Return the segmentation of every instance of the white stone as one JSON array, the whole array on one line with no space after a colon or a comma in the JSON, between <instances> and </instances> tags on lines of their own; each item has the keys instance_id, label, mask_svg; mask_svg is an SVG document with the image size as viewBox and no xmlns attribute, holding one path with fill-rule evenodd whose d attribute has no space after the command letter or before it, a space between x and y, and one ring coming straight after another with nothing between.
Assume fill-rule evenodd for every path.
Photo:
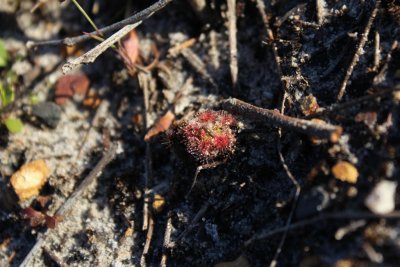
<instances>
[{"instance_id":1,"label":"white stone","mask_svg":"<svg viewBox=\"0 0 400 267\"><path fill-rule=\"evenodd\" d=\"M387 180L382 180L377 184L365 200L365 204L373 213L380 214L386 214L394 211L395 207L395 195L397 184L396 182Z\"/></svg>"}]
</instances>

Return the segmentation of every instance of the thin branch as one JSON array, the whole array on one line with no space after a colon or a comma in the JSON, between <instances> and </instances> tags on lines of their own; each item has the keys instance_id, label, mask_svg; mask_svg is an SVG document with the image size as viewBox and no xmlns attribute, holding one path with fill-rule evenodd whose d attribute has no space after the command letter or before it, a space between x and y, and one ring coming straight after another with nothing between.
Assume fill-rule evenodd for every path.
<instances>
[{"instance_id":1,"label":"thin branch","mask_svg":"<svg viewBox=\"0 0 400 267\"><path fill-rule=\"evenodd\" d=\"M269 44L273 53L274 58L281 85L282 89L282 97L283 99L287 91L287 85L283 78L283 73L281 65L281 60L279 56L275 38L274 34L270 26L269 18L266 12L266 8L263 0L256 0L256 6L260 14L262 21L263 21L266 32L267 39L266 44Z\"/></svg>"},{"instance_id":2,"label":"thin branch","mask_svg":"<svg viewBox=\"0 0 400 267\"><path fill-rule=\"evenodd\" d=\"M245 242L244 245L246 247L250 245L255 241L265 239L275 235L286 231L290 231L307 226L308 225L327 220L337 220L360 219L400 219L400 211L395 211L391 213L387 214L376 214L368 212L350 211L344 211L346 212L341 212L327 213L305 220L294 223L288 226L286 226L272 230L265 231L256 234Z\"/></svg>"},{"instance_id":3,"label":"thin branch","mask_svg":"<svg viewBox=\"0 0 400 267\"><path fill-rule=\"evenodd\" d=\"M92 35L95 35L99 33L103 34L114 31L123 27L127 25L133 24L147 19L173 1L174 0L159 0L159 1L147 8L135 14L128 18L114 24L107 26L103 28L99 29L99 31L94 31L89 34L85 34L80 36L70 38L66 38L57 40L34 42L30 41L27 43L27 47L30 48L38 46L49 45L58 45L62 44L70 46L86 41L90 39Z\"/></svg>"},{"instance_id":4,"label":"thin branch","mask_svg":"<svg viewBox=\"0 0 400 267\"><path fill-rule=\"evenodd\" d=\"M76 190L72 193L68 199L58 210L55 215L58 216L63 216L65 221L65 216L74 206L88 187L88 186L92 184L93 182L107 165L115 158L118 145L114 143L105 153L101 159L96 165L85 179L81 183ZM52 232L49 228L44 234L40 236L35 244L23 261L20 265L20 267L26 267L30 266L30 262L36 255L44 244L46 237Z\"/></svg>"},{"instance_id":5,"label":"thin branch","mask_svg":"<svg viewBox=\"0 0 400 267\"><path fill-rule=\"evenodd\" d=\"M374 77L373 82L374 85L376 85L380 83L385 79L385 75L387 72L387 70L392 59L392 54L398 47L398 41L396 40L394 40L390 49L388 53L387 54L384 65L381 68L378 74Z\"/></svg>"},{"instance_id":6,"label":"thin branch","mask_svg":"<svg viewBox=\"0 0 400 267\"><path fill-rule=\"evenodd\" d=\"M154 226L154 221L151 215L149 217L149 225L146 237L146 239L142 255L141 257L140 264L141 267L145 267L146 265L146 256L148 253L153 234Z\"/></svg>"},{"instance_id":7,"label":"thin branch","mask_svg":"<svg viewBox=\"0 0 400 267\"><path fill-rule=\"evenodd\" d=\"M149 210L149 205L148 207L149 199L148 188L152 175L152 165L151 150L150 143L146 141L146 149L144 161L145 170L144 185L144 190L145 194L144 198L143 215L143 223L142 230L147 230L149 219L148 220ZM148 114L149 106L149 87L150 79L149 75L143 73L139 73L138 77L140 86L143 91L143 106L144 128L147 130L149 122L149 112Z\"/></svg>"},{"instance_id":8,"label":"thin branch","mask_svg":"<svg viewBox=\"0 0 400 267\"><path fill-rule=\"evenodd\" d=\"M171 244L172 223L171 217L169 217L167 221L167 222L164 235L163 247L162 252L162 256L160 264L161 267L166 267L167 265L167 250L170 248Z\"/></svg>"},{"instance_id":9,"label":"thin branch","mask_svg":"<svg viewBox=\"0 0 400 267\"><path fill-rule=\"evenodd\" d=\"M285 225L286 227L286 231L284 231L279 244L276 252L270 264L270 267L272 267L276 266L277 262L277 260L282 250L285 241L287 236L288 231L287 228L291 225L294 213L296 209L299 197L301 192L301 188L300 185L292 173L287 165L284 156L283 158L281 141L279 138L278 143L278 154L282 165L287 175L295 187L295 195L293 201L292 207ZM279 135L281 135L281 132L279 132Z\"/></svg>"},{"instance_id":10,"label":"thin branch","mask_svg":"<svg viewBox=\"0 0 400 267\"><path fill-rule=\"evenodd\" d=\"M335 104L328 107L316 113L310 115L306 117L307 119L320 117L332 114L335 114L335 112L339 112L349 108L355 107L355 106L368 101L374 100L380 97L387 95L396 91L400 91L400 85L397 86L392 88L384 88L381 90L375 93L355 99L339 104ZM379 87L374 87L377 88Z\"/></svg>"},{"instance_id":11,"label":"thin branch","mask_svg":"<svg viewBox=\"0 0 400 267\"><path fill-rule=\"evenodd\" d=\"M236 22L237 24L236 11L236 0L227 0L227 4L228 8L227 12L228 22L229 41L230 53L230 68L232 83L233 87L236 87L237 83L238 75L238 71L237 38L237 27Z\"/></svg>"},{"instance_id":12,"label":"thin branch","mask_svg":"<svg viewBox=\"0 0 400 267\"><path fill-rule=\"evenodd\" d=\"M222 108L237 114L251 118L263 120L272 125L286 129L291 130L311 136L328 139L333 142L336 142L340 136L342 132L342 127L333 125L326 123L320 123L302 119L291 117L280 113L276 110L271 110L257 107L240 100L234 98L230 98L222 102Z\"/></svg>"},{"instance_id":13,"label":"thin branch","mask_svg":"<svg viewBox=\"0 0 400 267\"><path fill-rule=\"evenodd\" d=\"M94 62L97 57L127 34L128 33L139 25L140 25L141 21L134 24L128 25L124 27L105 40L95 47L81 56L80 57L68 60L67 63L62 66L62 70L64 74L69 72L80 65Z\"/></svg>"},{"instance_id":14,"label":"thin branch","mask_svg":"<svg viewBox=\"0 0 400 267\"><path fill-rule=\"evenodd\" d=\"M340 101L342 98L344 96L347 84L352 74L354 68L358 62L360 57L363 52L364 47L368 39L368 36L374 20L380 7L381 1L382 0L376 0L375 6L371 14L365 27L364 31L361 35L361 37L357 46L357 48L352 60L347 70L344 78L341 84L337 98L337 101Z\"/></svg>"},{"instance_id":15,"label":"thin branch","mask_svg":"<svg viewBox=\"0 0 400 267\"><path fill-rule=\"evenodd\" d=\"M206 65L202 60L197 54L193 52L193 50L189 48L185 48L180 51L182 56L186 59L191 66L205 79L214 87L212 88L218 89L218 87L216 83L212 77L207 70L207 69Z\"/></svg>"},{"instance_id":16,"label":"thin branch","mask_svg":"<svg viewBox=\"0 0 400 267\"><path fill-rule=\"evenodd\" d=\"M178 236L176 240L177 242L184 238L194 227L195 225L207 211L210 205L209 201L207 201L201 208L197 213L193 219L190 223L188 227Z\"/></svg>"}]
</instances>

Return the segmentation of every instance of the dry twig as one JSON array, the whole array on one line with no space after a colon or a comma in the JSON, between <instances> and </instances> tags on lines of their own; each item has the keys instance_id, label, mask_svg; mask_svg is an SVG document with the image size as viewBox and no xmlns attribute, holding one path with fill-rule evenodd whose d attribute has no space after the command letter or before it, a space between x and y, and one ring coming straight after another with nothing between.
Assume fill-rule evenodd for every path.
<instances>
[{"instance_id":1,"label":"dry twig","mask_svg":"<svg viewBox=\"0 0 400 267\"><path fill-rule=\"evenodd\" d=\"M391 213L387 214L376 214L368 212L348 211L342 211L340 212L326 213L312 218L294 223L288 226L286 226L272 230L270 230L259 233L256 234L246 241L245 240L244 246L249 246L255 241L264 239L286 231L290 231L307 226L308 225L327 220L337 220L360 219L400 219L400 211L395 211Z\"/></svg>"},{"instance_id":2,"label":"dry twig","mask_svg":"<svg viewBox=\"0 0 400 267\"><path fill-rule=\"evenodd\" d=\"M376 0L375 6L370 16L363 32L361 35L359 42L357 46L356 51L350 64L347 70L344 78L339 89L339 93L338 94L337 99L339 102L342 98L344 96L347 84L352 74L354 68L358 62L360 57L363 52L364 47L368 39L368 36L374 20L376 16L380 6L381 2L381 0Z\"/></svg>"},{"instance_id":3,"label":"dry twig","mask_svg":"<svg viewBox=\"0 0 400 267\"><path fill-rule=\"evenodd\" d=\"M107 165L115 158L118 144L114 143L105 153L101 159L96 165L85 179L81 183L78 187L71 195L68 199L59 209L54 216L63 216L65 221L65 215L68 214L73 207L80 198L85 191L93 182ZM23 261L20 265L20 267L26 267L30 266L31 259L36 256L42 246L43 246L47 236L52 232L49 228L44 234L40 236L35 244Z\"/></svg>"},{"instance_id":4,"label":"dry twig","mask_svg":"<svg viewBox=\"0 0 400 267\"><path fill-rule=\"evenodd\" d=\"M374 77L373 82L374 85L376 85L382 82L385 78L385 76L387 72L387 70L392 59L392 52L398 48L398 42L397 40L393 41L393 42L389 52L388 53L385 60L385 64L382 67L378 74Z\"/></svg>"},{"instance_id":5,"label":"dry twig","mask_svg":"<svg viewBox=\"0 0 400 267\"><path fill-rule=\"evenodd\" d=\"M153 234L154 226L154 221L151 215L149 217L149 225L146 237L146 241L144 246L143 251L140 262L140 265L141 267L145 267L146 265L146 256L148 253Z\"/></svg>"},{"instance_id":6,"label":"dry twig","mask_svg":"<svg viewBox=\"0 0 400 267\"><path fill-rule=\"evenodd\" d=\"M228 8L227 12L228 22L229 41L230 51L230 68L232 83L233 87L236 87L237 83L238 75L238 67L237 42L237 38L236 33L237 35L236 12L236 0L227 0L227 4Z\"/></svg>"},{"instance_id":7,"label":"dry twig","mask_svg":"<svg viewBox=\"0 0 400 267\"><path fill-rule=\"evenodd\" d=\"M171 240L170 239L172 230L172 226L171 217L169 217L167 221L167 222L164 235L163 248L162 256L160 264L161 267L166 267L167 265L167 249L170 248L171 244Z\"/></svg>"},{"instance_id":8,"label":"dry twig","mask_svg":"<svg viewBox=\"0 0 400 267\"><path fill-rule=\"evenodd\" d=\"M148 226L149 218L148 220L149 208L148 204L149 202L149 197L148 190L149 182L152 176L152 166L150 142L146 142L145 167L145 186L144 190L145 194L144 198L143 215L143 225L142 229L147 230ZM139 83L143 90L143 97L144 107L143 111L144 123L144 128L146 129L148 128L149 118L148 110L149 108L149 87L150 79L149 75L143 73L139 73Z\"/></svg>"},{"instance_id":9,"label":"dry twig","mask_svg":"<svg viewBox=\"0 0 400 267\"><path fill-rule=\"evenodd\" d=\"M128 25L124 27L105 40L95 47L81 56L80 57L68 60L67 63L62 66L62 70L64 74L69 72L80 65L94 62L99 55L100 55L111 46L117 42L128 33L142 23L141 21L134 24Z\"/></svg>"},{"instance_id":10,"label":"dry twig","mask_svg":"<svg viewBox=\"0 0 400 267\"><path fill-rule=\"evenodd\" d=\"M210 205L211 204L207 201L201 208L197 213L193 219L190 223L188 227L179 235L176 241L180 241L182 239L192 230L195 225L201 218L206 212L208 209Z\"/></svg>"},{"instance_id":11,"label":"dry twig","mask_svg":"<svg viewBox=\"0 0 400 267\"><path fill-rule=\"evenodd\" d=\"M205 79L215 88L217 88L217 84L207 70L206 65L197 54L195 54L190 48L186 48L181 50L181 54L196 71Z\"/></svg>"},{"instance_id":12,"label":"dry twig","mask_svg":"<svg viewBox=\"0 0 400 267\"><path fill-rule=\"evenodd\" d=\"M370 95L368 95L339 104L335 104L328 107L324 109L306 117L307 119L320 117L331 114L335 114L335 112L343 111L346 109L351 108L361 103L377 99L382 96L383 96L387 95L396 91L400 91L400 86L395 86L397 87L389 88L380 88L383 89L379 91Z\"/></svg>"},{"instance_id":13,"label":"dry twig","mask_svg":"<svg viewBox=\"0 0 400 267\"><path fill-rule=\"evenodd\" d=\"M279 113L279 111L260 108L252 105L240 100L234 98L230 98L222 102L222 107L227 110L238 114L243 116L247 116L251 118L263 120L272 125L286 129L291 130L311 136L328 139L332 141L332 142L336 142L340 136L342 132L342 127L333 125L326 123L319 123L302 119L292 117Z\"/></svg>"},{"instance_id":14,"label":"dry twig","mask_svg":"<svg viewBox=\"0 0 400 267\"><path fill-rule=\"evenodd\" d=\"M58 45L62 44L70 46L86 41L90 39L94 36L99 33L104 35L104 34L121 28L127 25L134 24L140 21L143 21L147 19L155 13L164 8L168 4L174 0L160 0L149 7L133 15L132 16L114 24L105 27L93 32L79 36L70 38L66 38L58 40L54 40L37 42L33 42L31 41L27 42L27 47L30 48L38 46L49 45Z\"/></svg>"},{"instance_id":15,"label":"dry twig","mask_svg":"<svg viewBox=\"0 0 400 267\"><path fill-rule=\"evenodd\" d=\"M293 202L288 218L286 222L286 227L289 227L292 221L294 213L296 209L298 200L300 195L301 189L300 185L292 173L287 165L284 157L283 156L281 146L282 148L281 142L279 137L278 144L278 153L281 163L284 168L287 175L291 181L294 185L296 190L294 195ZM282 250L285 241L287 236L288 230L284 231L277 249L272 261L271 260L270 267L276 266L277 262L277 260ZM279 131L279 134L281 138L281 131Z\"/></svg>"}]
</instances>

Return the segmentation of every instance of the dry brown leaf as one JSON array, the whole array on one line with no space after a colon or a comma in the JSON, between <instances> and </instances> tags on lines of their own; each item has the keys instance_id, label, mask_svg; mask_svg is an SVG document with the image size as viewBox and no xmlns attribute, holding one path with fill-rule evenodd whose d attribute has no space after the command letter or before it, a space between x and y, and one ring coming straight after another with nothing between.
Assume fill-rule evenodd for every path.
<instances>
[{"instance_id":1,"label":"dry brown leaf","mask_svg":"<svg viewBox=\"0 0 400 267\"><path fill-rule=\"evenodd\" d=\"M19 170L12 175L11 180L11 184L19 198L22 201L37 195L39 194L39 191L42 187L47 181L50 174L50 170L48 168L46 164L43 160L36 160L22 166Z\"/></svg>"},{"instance_id":2,"label":"dry brown leaf","mask_svg":"<svg viewBox=\"0 0 400 267\"><path fill-rule=\"evenodd\" d=\"M151 127L147 133L144 138L145 141L149 141L152 138L160 133L165 131L168 130L172 123L175 118L175 116L170 110L158 120L157 121L153 127Z\"/></svg>"},{"instance_id":3,"label":"dry brown leaf","mask_svg":"<svg viewBox=\"0 0 400 267\"><path fill-rule=\"evenodd\" d=\"M126 55L130 61L131 64L135 64L138 59L139 55L139 39L137 34L135 30L132 30L131 32L126 35L126 36L122 41L122 47L124 48Z\"/></svg>"},{"instance_id":4,"label":"dry brown leaf","mask_svg":"<svg viewBox=\"0 0 400 267\"><path fill-rule=\"evenodd\" d=\"M87 95L84 100L83 103L84 106L90 108L94 109L98 107L101 103L102 100L101 99L95 91L91 90Z\"/></svg>"},{"instance_id":5,"label":"dry brown leaf","mask_svg":"<svg viewBox=\"0 0 400 267\"><path fill-rule=\"evenodd\" d=\"M165 204L165 200L164 197L158 194L155 194L154 199L152 205L153 209L158 213L161 212Z\"/></svg>"},{"instance_id":6,"label":"dry brown leaf","mask_svg":"<svg viewBox=\"0 0 400 267\"><path fill-rule=\"evenodd\" d=\"M75 75L66 75L61 77L57 82L55 92L55 102L60 105L63 105L70 98L75 94L85 95L90 85L90 80L86 75L82 74L77 74Z\"/></svg>"},{"instance_id":7,"label":"dry brown leaf","mask_svg":"<svg viewBox=\"0 0 400 267\"><path fill-rule=\"evenodd\" d=\"M348 162L344 161L339 161L339 162L335 164L332 168L332 172L335 177L340 180L344 182L353 183L353 184L357 182L358 176L359 174L357 168L352 164Z\"/></svg>"}]
</instances>

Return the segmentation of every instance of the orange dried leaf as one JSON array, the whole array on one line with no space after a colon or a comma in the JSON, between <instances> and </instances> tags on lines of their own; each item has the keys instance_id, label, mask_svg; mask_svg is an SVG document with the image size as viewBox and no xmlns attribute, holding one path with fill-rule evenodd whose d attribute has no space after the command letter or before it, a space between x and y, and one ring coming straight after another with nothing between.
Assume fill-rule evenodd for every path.
<instances>
[{"instance_id":1,"label":"orange dried leaf","mask_svg":"<svg viewBox=\"0 0 400 267\"><path fill-rule=\"evenodd\" d=\"M171 125L173 120L174 120L175 116L171 111L169 111L158 120L157 121L153 127L151 127L147 133L144 138L145 141L149 141L152 138L160 133L165 131L168 130Z\"/></svg>"},{"instance_id":2,"label":"orange dried leaf","mask_svg":"<svg viewBox=\"0 0 400 267\"><path fill-rule=\"evenodd\" d=\"M94 109L98 107L100 105L102 100L101 99L97 94L95 91L89 91L88 95L85 98L83 102L83 104L86 108L87 107Z\"/></svg>"},{"instance_id":3,"label":"orange dried leaf","mask_svg":"<svg viewBox=\"0 0 400 267\"><path fill-rule=\"evenodd\" d=\"M334 165L331 170L334 176L338 179L344 182L353 183L353 184L357 182L358 176L359 174L357 168L352 164L348 162L344 161L340 161Z\"/></svg>"},{"instance_id":4,"label":"orange dried leaf","mask_svg":"<svg viewBox=\"0 0 400 267\"><path fill-rule=\"evenodd\" d=\"M122 47L124 48L126 55L132 64L136 63L137 60L139 56L139 39L137 34L136 31L132 30L131 32L126 35L126 36L122 41Z\"/></svg>"},{"instance_id":5,"label":"orange dried leaf","mask_svg":"<svg viewBox=\"0 0 400 267\"><path fill-rule=\"evenodd\" d=\"M39 194L39 191L42 187L47 181L50 174L50 170L48 168L46 164L43 160L36 160L22 166L17 172L13 174L10 181L13 188L21 201L25 200Z\"/></svg>"},{"instance_id":6,"label":"orange dried leaf","mask_svg":"<svg viewBox=\"0 0 400 267\"><path fill-rule=\"evenodd\" d=\"M165 204L165 200L164 197L158 194L155 194L154 199L152 205L153 209L157 212L161 212Z\"/></svg>"}]
</instances>

